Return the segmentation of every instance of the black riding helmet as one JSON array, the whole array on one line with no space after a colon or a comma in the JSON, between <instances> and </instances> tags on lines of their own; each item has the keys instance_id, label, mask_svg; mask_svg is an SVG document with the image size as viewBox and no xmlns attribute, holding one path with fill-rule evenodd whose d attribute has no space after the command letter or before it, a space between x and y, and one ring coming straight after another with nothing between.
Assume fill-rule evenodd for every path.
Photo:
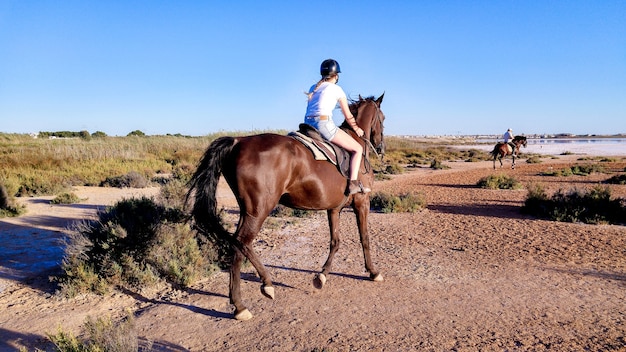
<instances>
[{"instance_id":1,"label":"black riding helmet","mask_svg":"<svg viewBox=\"0 0 626 352\"><path fill-rule=\"evenodd\" d=\"M339 63L336 60L332 59L328 59L323 61L320 68L320 72L323 77L330 76L328 75L339 73L341 72Z\"/></svg>"}]
</instances>

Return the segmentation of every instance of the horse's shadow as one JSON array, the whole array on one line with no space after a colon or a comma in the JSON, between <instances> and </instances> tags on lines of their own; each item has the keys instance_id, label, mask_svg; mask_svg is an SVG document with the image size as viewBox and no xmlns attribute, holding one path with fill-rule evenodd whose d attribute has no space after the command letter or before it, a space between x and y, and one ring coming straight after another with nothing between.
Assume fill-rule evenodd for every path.
<instances>
[{"instance_id":1,"label":"horse's shadow","mask_svg":"<svg viewBox=\"0 0 626 352\"><path fill-rule=\"evenodd\" d=\"M232 312L223 312L212 309L208 309L188 304L184 304L161 299L148 298L139 293L125 288L121 288L122 292L140 302L147 303L154 305L161 305L159 304L169 305L186 309L192 312L215 318L228 319L232 319ZM194 294L227 298L228 296L218 293L190 288L181 288L179 289L189 294ZM266 265L266 267L276 269L311 274L317 274L319 271L274 265ZM331 272L328 274L355 280L366 281L370 278L363 275L357 275L335 272ZM254 273L241 273L241 279L250 282L261 283L260 278ZM286 288L298 290L298 288L284 283L274 281L273 285ZM140 316L145 309L136 312L135 315Z\"/></svg>"},{"instance_id":2,"label":"horse's shadow","mask_svg":"<svg viewBox=\"0 0 626 352\"><path fill-rule=\"evenodd\" d=\"M555 268L547 268L545 269L560 273L571 275L577 275L594 277L595 278L605 280L621 282L622 284L626 284L626 274L621 273L611 272L589 269L583 269L573 268L569 269Z\"/></svg>"},{"instance_id":3,"label":"horse's shadow","mask_svg":"<svg viewBox=\"0 0 626 352\"><path fill-rule=\"evenodd\" d=\"M318 271L289 267L273 265L266 265L266 267L282 270L299 272L311 274L317 274L320 272ZM357 275L335 272L329 272L329 275L333 275L335 276L342 277L355 280L366 281L370 280L369 276L361 275ZM284 285L287 287L292 287L290 286Z\"/></svg>"},{"instance_id":4,"label":"horse's shadow","mask_svg":"<svg viewBox=\"0 0 626 352\"><path fill-rule=\"evenodd\" d=\"M208 309L192 305L159 299L150 298L146 297L139 293L125 288L121 288L120 291L140 302L147 303L154 305L169 305L186 309L192 312L216 318L226 318L230 319L233 315L230 313L222 312L212 309ZM229 298L224 295L195 289L186 289L183 291L193 294L202 294L210 296ZM139 317L145 309L143 310L139 310L134 314Z\"/></svg>"}]
</instances>

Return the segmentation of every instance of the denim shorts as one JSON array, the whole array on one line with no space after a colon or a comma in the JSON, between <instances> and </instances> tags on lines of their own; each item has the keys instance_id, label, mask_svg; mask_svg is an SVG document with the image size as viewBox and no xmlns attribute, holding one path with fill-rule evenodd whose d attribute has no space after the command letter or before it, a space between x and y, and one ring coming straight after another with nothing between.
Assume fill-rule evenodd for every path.
<instances>
[{"instance_id":1,"label":"denim shorts","mask_svg":"<svg viewBox=\"0 0 626 352\"><path fill-rule=\"evenodd\" d=\"M320 120L316 117L305 117L305 123L310 125L314 127L319 131L323 138L329 141L333 139L336 134L338 129L331 117L326 120Z\"/></svg>"}]
</instances>

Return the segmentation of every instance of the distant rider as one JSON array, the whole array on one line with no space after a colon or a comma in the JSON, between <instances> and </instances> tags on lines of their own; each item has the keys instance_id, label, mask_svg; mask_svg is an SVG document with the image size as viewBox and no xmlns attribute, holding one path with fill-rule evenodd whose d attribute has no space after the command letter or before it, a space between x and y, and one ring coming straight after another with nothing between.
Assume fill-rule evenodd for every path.
<instances>
[{"instance_id":1,"label":"distant rider","mask_svg":"<svg viewBox=\"0 0 626 352\"><path fill-rule=\"evenodd\" d=\"M503 134L504 143L507 143L512 149L512 153L514 157L517 157L516 152L516 145L512 142L514 138L512 129L510 128Z\"/></svg>"}]
</instances>

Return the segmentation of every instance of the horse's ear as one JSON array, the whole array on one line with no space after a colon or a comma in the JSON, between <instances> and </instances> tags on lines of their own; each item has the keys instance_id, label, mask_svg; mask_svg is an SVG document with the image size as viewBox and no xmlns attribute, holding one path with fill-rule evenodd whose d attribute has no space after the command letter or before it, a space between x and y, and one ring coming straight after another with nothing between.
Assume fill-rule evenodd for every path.
<instances>
[{"instance_id":1,"label":"horse's ear","mask_svg":"<svg viewBox=\"0 0 626 352\"><path fill-rule=\"evenodd\" d=\"M376 103L380 106L383 100L383 99L385 92L383 92L383 93L376 101Z\"/></svg>"},{"instance_id":2,"label":"horse's ear","mask_svg":"<svg viewBox=\"0 0 626 352\"><path fill-rule=\"evenodd\" d=\"M362 101L363 99L360 93L359 95L359 101Z\"/></svg>"}]
</instances>

